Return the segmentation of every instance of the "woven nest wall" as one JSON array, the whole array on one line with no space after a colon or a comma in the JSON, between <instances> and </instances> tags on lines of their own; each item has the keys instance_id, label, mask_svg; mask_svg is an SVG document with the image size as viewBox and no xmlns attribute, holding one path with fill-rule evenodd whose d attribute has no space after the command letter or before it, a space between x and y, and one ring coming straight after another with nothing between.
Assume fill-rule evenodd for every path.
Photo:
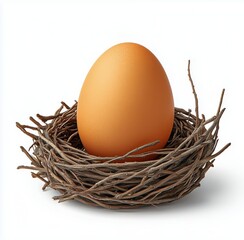
<instances>
[{"instance_id":1,"label":"woven nest wall","mask_svg":"<svg viewBox=\"0 0 244 240\"><path fill-rule=\"evenodd\" d=\"M68 200L76 200L86 204L112 209L134 208L151 205L156 205L173 201L183 197L199 186L209 168L213 166L214 159L231 145L229 143L215 153L218 140L219 123L225 109L221 108L224 92L222 93L216 115L206 120L203 114L199 118L197 97L190 73L190 61L188 67L188 74L195 99L195 114L180 108L175 108L175 116L173 129L169 140L165 148L156 151L139 154L135 154L138 149L142 149L157 143L157 141L147 144L127 153L123 156L106 158L89 155L83 147L78 134L76 120L77 102L71 108L63 102L53 116L44 116L37 114L38 121L30 116L33 126L16 123L17 127L34 140L28 152L22 145L21 149L29 159L31 164L27 166L19 166L18 169L30 169L32 176L44 182L43 189L49 187L59 191L60 195L53 197L61 202ZM126 162L122 163L114 162L123 159L141 157L147 155L156 155L157 159L141 162Z\"/></svg>"}]
</instances>

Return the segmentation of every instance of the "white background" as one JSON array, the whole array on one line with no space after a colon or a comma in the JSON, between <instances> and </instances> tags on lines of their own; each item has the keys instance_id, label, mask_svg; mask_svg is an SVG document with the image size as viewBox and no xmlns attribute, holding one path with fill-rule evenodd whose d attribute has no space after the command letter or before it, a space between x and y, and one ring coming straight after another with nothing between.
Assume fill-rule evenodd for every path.
<instances>
[{"instance_id":1,"label":"white background","mask_svg":"<svg viewBox=\"0 0 244 240\"><path fill-rule=\"evenodd\" d=\"M0 184L1 189L0 196L0 240L82 239L237 239L244 239L243 223L244 219L244 197L243 120L244 40L244 4L240 1L187 2L181 1L166 2L162 1L107 1L34 1L5 1L0 7L1 42L0 97L1 101L0 130ZM176 107L194 108L194 101L187 75L187 60L191 58L191 69L200 103L200 112L211 118L215 113L222 88L226 88L224 105L227 109L221 122L219 148L230 141L233 145L217 159L214 168L210 169L200 187L183 199L168 205L123 212L85 206L79 203L69 202L60 204L51 199L56 193L51 190L42 192L40 181L31 178L29 171L15 169L18 165L30 163L20 150L19 145L29 147L32 141L15 127L15 121L25 124L30 124L28 117L38 113L46 115L52 114L58 107L62 100L71 105L78 97L82 83L90 67L103 51L115 44L123 41L134 41L147 47L159 58L167 73L173 90Z\"/></svg>"}]
</instances>

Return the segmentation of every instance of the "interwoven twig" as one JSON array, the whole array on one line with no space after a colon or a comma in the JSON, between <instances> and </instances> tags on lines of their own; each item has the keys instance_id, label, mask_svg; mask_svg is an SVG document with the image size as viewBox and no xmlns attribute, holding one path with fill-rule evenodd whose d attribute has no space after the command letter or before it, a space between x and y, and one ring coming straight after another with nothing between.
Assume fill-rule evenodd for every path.
<instances>
[{"instance_id":1,"label":"interwoven twig","mask_svg":"<svg viewBox=\"0 0 244 240\"><path fill-rule=\"evenodd\" d=\"M71 108L63 102L53 116L45 116L37 115L40 121L30 118L35 126L16 124L19 129L32 138L34 142L30 149L34 149L32 155L21 145L22 150L31 161L31 166L19 166L18 169L31 169L33 177L38 178L44 182L43 189L49 187L59 191L61 195L53 197L61 202L74 199L86 204L112 209L133 208L170 202L181 198L199 186L209 168L213 165L214 159L226 149L230 144L225 145L222 149L214 153L218 140L219 122L225 109L221 109L224 91L222 93L219 106L215 116L206 120L204 116L199 117L198 101L197 96L190 73L190 60L188 66L188 75L191 83L196 105L196 116L189 111L175 107L175 114L174 125L171 136L166 147L157 151L134 154L138 148L122 156L114 157L100 157L89 155L83 147L77 131L76 118L77 102ZM134 157L142 157L146 155L159 156L156 160L137 162L114 163L114 161ZM156 141L140 147L142 149L157 143Z\"/></svg>"}]
</instances>

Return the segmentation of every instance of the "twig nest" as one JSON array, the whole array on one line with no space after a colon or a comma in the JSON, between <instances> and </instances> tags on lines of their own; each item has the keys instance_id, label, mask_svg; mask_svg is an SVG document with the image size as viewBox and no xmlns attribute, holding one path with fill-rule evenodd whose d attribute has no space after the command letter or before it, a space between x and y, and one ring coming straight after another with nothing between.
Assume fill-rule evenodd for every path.
<instances>
[{"instance_id":1,"label":"twig nest","mask_svg":"<svg viewBox=\"0 0 244 240\"><path fill-rule=\"evenodd\" d=\"M108 158L89 155L83 147L78 134L76 119L77 102L71 108L63 102L53 116L45 116L37 115L40 121L30 118L35 126L22 125L17 122L17 126L34 141L31 148L34 152L30 154L23 146L21 149L31 161L31 166L19 166L18 169L31 169L33 177L38 178L44 182L43 189L49 187L59 191L61 195L53 197L61 202L74 199L86 204L96 206L113 209L134 208L151 205L156 205L173 201L183 197L199 186L209 168L213 165L214 159L226 149L230 144L225 145L221 150L215 152L218 140L219 123L225 109L221 109L223 91L216 115L209 119L199 118L197 96L189 73L196 102L196 116L189 111L175 107L174 127L166 147L153 152L146 152L140 155L134 154L138 149L132 151L123 156L113 157ZM154 160L139 162L130 162L118 163L117 160L139 157L144 157L148 155L157 156ZM142 149L157 143L157 141L140 147Z\"/></svg>"}]
</instances>

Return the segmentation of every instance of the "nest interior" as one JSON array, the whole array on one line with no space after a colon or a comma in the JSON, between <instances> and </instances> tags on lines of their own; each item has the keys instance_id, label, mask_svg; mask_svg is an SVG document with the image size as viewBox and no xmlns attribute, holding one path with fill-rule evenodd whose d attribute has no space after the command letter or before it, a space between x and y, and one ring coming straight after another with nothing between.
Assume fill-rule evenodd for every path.
<instances>
[{"instance_id":1,"label":"nest interior","mask_svg":"<svg viewBox=\"0 0 244 240\"><path fill-rule=\"evenodd\" d=\"M198 100L190 73L190 62L188 62L188 74L195 99L195 115L189 110L175 108L174 126L169 140L166 147L157 151L135 154L138 150L157 143L157 141L147 144L131 151L123 156L113 157L100 157L89 155L83 147L78 134L76 120L77 102L71 108L63 102L53 116L44 116L37 114L38 121L32 117L29 117L35 126L16 124L20 130L33 139L33 143L28 151L21 145L21 149L30 160L31 165L21 165L17 169L30 169L33 177L44 181L43 189L49 187L59 191L59 195L53 198L60 201L76 200L86 204L112 209L138 208L143 206L156 205L173 201L183 197L199 186L201 181L217 156L230 146L230 142L215 153L218 140L219 123L225 109L221 107L224 93L222 92L216 115L206 120L203 114L200 119L198 111ZM113 161L134 157L140 157L157 154L157 159L141 162L130 162L118 163Z\"/></svg>"}]
</instances>

